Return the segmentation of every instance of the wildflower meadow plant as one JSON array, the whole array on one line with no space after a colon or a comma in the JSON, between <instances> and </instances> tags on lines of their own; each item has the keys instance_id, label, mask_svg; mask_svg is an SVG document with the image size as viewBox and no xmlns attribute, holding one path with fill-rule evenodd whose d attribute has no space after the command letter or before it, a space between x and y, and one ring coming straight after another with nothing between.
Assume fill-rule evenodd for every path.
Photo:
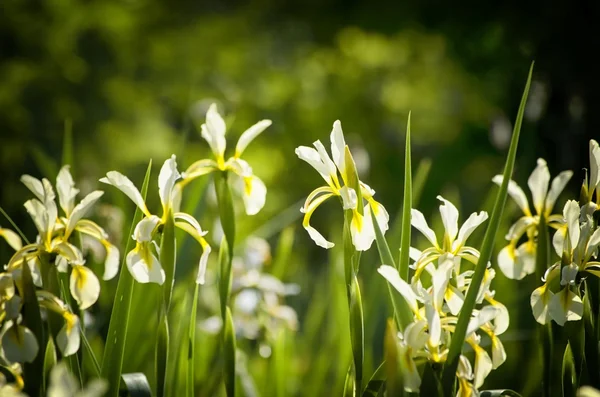
<instances>
[{"instance_id":1,"label":"wildflower meadow plant","mask_svg":"<svg viewBox=\"0 0 600 397\"><path fill-rule=\"evenodd\" d=\"M438 195L441 229L418 209L413 189L410 113L405 138L403 194L397 223L391 221L385 206L375 199L375 191L360 178L339 120L332 123L329 151L321 141L295 148L297 157L314 168L325 183L308 194L297 216L311 241L326 250L331 263L343 258L343 275L331 270L332 285L307 272L317 300L328 301L316 307L304 300L295 276L301 256L294 253L294 226L271 222L255 231L235 227L243 215L257 215L266 205L267 187L243 156L252 141L272 125L270 120L261 120L241 133L231 157L227 155L226 123L214 104L209 106L199 132L210 148L211 158L200 158L180 173L175 154L165 160L158 173L158 185L153 184L151 160L140 188L119 171L110 171L98 182L115 187L136 205L130 214L131 226L122 247L106 232L116 229L94 219L94 208L105 192L96 189L81 198L68 164L59 169L55 184L26 174L20 179L34 196L23 204L37 232L31 241L1 207L7 223L0 226L0 253L10 252L0 275L0 396L135 396L263 395L320 395L318 391L343 387L343 396L514 396L520 394L508 389L490 390L492 370L505 369L507 360L524 358L505 347L519 320L495 293L508 283L542 282L526 290L537 330L526 342L542 353L541 370L531 374L532 382L541 384L542 395L596 396L600 383L598 338L600 303L600 146L590 140L589 165L578 198L569 197L560 211L554 210L574 173L565 170L552 179L547 162L541 158L527 182L532 201L512 178L525 106L532 77L532 67L522 97L503 173L491 179L499 187L492 211L473 212L462 219L454 203ZM337 200L344 214L343 221L327 230L315 230L317 210L329 199ZM509 194L523 213L505 233L507 243L496 256L492 254ZM377 298L377 287L386 283L391 306L383 339L376 333L385 306ZM217 208L213 209L192 186L202 176L210 177L209 189L215 188ZM210 234L199 225L203 219L219 218L218 232ZM181 252L190 236L198 250L191 261ZM412 227L424 237L427 245L418 250L412 240ZM373 259L367 252L375 243L380 258L375 266L360 263ZM302 350L321 341L326 338L313 357ZM340 250L333 249L336 237L326 237L331 230L339 232ZM152 210L151 195L161 201L158 212ZM272 238L280 231L275 254L271 253ZM141 356L139 370L126 356ZM104 256L98 265L93 247L99 248ZM472 234L486 228L481 244ZM383 355L373 354L372 345L382 346ZM218 255L211 255L211 245L219 244ZM296 312L299 303L310 307L305 312ZM101 310L112 302L110 317ZM529 359L540 368L538 356Z\"/></svg>"}]
</instances>

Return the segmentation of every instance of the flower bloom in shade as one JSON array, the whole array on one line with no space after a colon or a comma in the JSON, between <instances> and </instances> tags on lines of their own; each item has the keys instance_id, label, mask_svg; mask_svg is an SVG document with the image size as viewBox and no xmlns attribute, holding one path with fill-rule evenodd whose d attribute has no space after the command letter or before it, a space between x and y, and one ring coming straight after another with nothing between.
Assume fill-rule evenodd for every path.
<instances>
[{"instance_id":1,"label":"flower bloom in shade","mask_svg":"<svg viewBox=\"0 0 600 397\"><path fill-rule=\"evenodd\" d=\"M545 160L539 158L537 162L537 166L528 179L528 185L531 192L535 214L531 209L527 198L524 192L514 181L509 180L508 193L521 209L524 215L511 226L506 236L509 244L502 249L498 256L498 264L500 269L508 278L520 280L527 275L535 272L535 263L537 243L536 241L538 225L542 214L544 215L547 225L556 229L560 224L561 215L552 215L553 208L558 197L572 176L572 171L563 171L550 182L551 177ZM503 175L496 175L492 180L500 186L503 180ZM518 245L523 236L526 236L526 241Z\"/></svg>"},{"instance_id":2,"label":"flower bloom in shade","mask_svg":"<svg viewBox=\"0 0 600 397\"><path fill-rule=\"evenodd\" d=\"M345 164L349 161L353 161L345 141L340 121L334 121L332 132L330 136L332 160L322 143L318 140L313 143L314 148L303 146L298 147L295 151L298 157L312 166L321 176L325 180L326 185L318 188L309 194L301 210L304 214L303 226L318 246L328 249L335 245L326 239L315 229L310 224L310 219L315 210L328 199L335 196L340 198L344 210L352 210L352 219L350 230L353 244L358 251L365 251L370 248L375 238L375 233L370 212L372 210L383 233L388 230L389 215L383 206L373 199L375 191L359 180L361 202L359 202L356 190L348 185L354 176L349 173L354 172L356 166Z\"/></svg>"},{"instance_id":3,"label":"flower bloom in shade","mask_svg":"<svg viewBox=\"0 0 600 397\"><path fill-rule=\"evenodd\" d=\"M548 268L542 280L545 284L533 291L530 300L533 314L537 322L544 324L553 319L558 325L563 325L568 321L577 321L581 319L583 314L583 308L581 284L586 277L590 275L600 277L600 262L598 262L598 248L600 244L600 229L589 214L584 213L575 200L568 200L564 207L562 223L553 237L553 246L560 260ZM551 282L555 279L559 279L560 290L555 293L551 290Z\"/></svg>"},{"instance_id":4,"label":"flower bloom in shade","mask_svg":"<svg viewBox=\"0 0 600 397\"><path fill-rule=\"evenodd\" d=\"M261 133L272 124L271 120L261 120L243 132L238 141L233 156L225 161L226 139L226 127L225 122L217 110L216 104L212 104L207 111L205 123L201 125L201 136L208 142L215 159L204 159L194 162L182 175L184 184L200 176L217 171L230 171L237 176L237 184L241 189L245 210L248 215L255 215L262 209L265 203L267 189L261 179L254 175L252 168L241 156L249 144Z\"/></svg>"},{"instance_id":5,"label":"flower bloom in shade","mask_svg":"<svg viewBox=\"0 0 600 397\"><path fill-rule=\"evenodd\" d=\"M101 379L92 379L82 391L80 383L71 372L70 374L68 367L63 361L54 366L50 372L49 386L47 397L63 397L67 396L86 397L101 397L107 392L108 386L105 380Z\"/></svg>"},{"instance_id":6,"label":"flower bloom in shade","mask_svg":"<svg viewBox=\"0 0 600 397\"><path fill-rule=\"evenodd\" d=\"M161 226L172 216L175 222L175 226L190 234L201 246L203 250L200 260L196 283L203 284L208 258L211 248L204 238L207 232L203 231L197 220L190 215L179 211L179 189L175 187L175 183L181 176L177 170L176 157L174 155L165 161L160 171L158 181L160 199L162 206L162 216L159 217L150 213L140 192L127 177L116 171L109 171L105 178L100 179L101 182L112 185L120 190L132 200L145 215L136 226L132 237L136 242L136 246L127 254L126 261L128 269L135 280L141 283L156 283L162 285L165 280L165 273L156 254L156 247L155 238Z\"/></svg>"},{"instance_id":7,"label":"flower bloom in shade","mask_svg":"<svg viewBox=\"0 0 600 397\"><path fill-rule=\"evenodd\" d=\"M432 246L422 251L410 247L410 258L415 262L409 267L415 271L409 282L402 279L396 268L382 264L378 271L405 300L413 315L413 320L399 336L399 349L404 366L402 367L405 391L418 392L421 384L422 364L424 360L433 363L444 363L447 358L450 342L464 301L470 287L474 268L481 254L476 249L465 245L473 230L487 219L487 212L473 213L459 229L458 224L459 213L453 204L439 196L441 202L440 211L445 231L441 241L427 224L421 212L412 209L412 224L425 236ZM478 290L475 307L467 329L465 341L474 353L473 366L466 355L461 355L457 371L459 396L475 396L490 372L503 364L506 359L505 349L499 337L509 327L509 315L505 306L494 298L495 292L490 289L495 273L493 269L487 268L481 285L477 285ZM489 350L481 346L481 335L486 335L492 342Z\"/></svg>"},{"instance_id":8,"label":"flower bloom in shade","mask_svg":"<svg viewBox=\"0 0 600 397\"><path fill-rule=\"evenodd\" d=\"M5 236L17 251L9 261L7 267L8 271L19 271L24 264L29 265L36 286L42 287L40 254L56 254L54 262L59 272L65 273L70 271L70 291L81 309L87 309L97 301L101 289L97 276L85 265L85 261L79 248L69 241L75 231L87 235L101 243L106 251L105 267L103 279L110 280L117 274L119 265L119 250L109 242L107 234L100 226L84 217L104 193L98 190L90 193L77 203L76 198L79 192L75 185L68 166L63 166L59 172L56 181L56 190L58 194L58 207L56 201L56 195L52 185L46 178L40 180L29 175L23 175L21 181L36 197L27 201L24 206L32 218L38 232L37 242L22 246L20 239L14 233ZM63 214L58 214L60 208Z\"/></svg>"},{"instance_id":9,"label":"flower bloom in shade","mask_svg":"<svg viewBox=\"0 0 600 397\"><path fill-rule=\"evenodd\" d=\"M597 141L591 139L589 145L589 153L590 163L589 174L587 174L583 186L583 191L587 201L591 203L593 210L597 209L600 204L600 147ZM596 201L594 204L593 200L594 192L596 192Z\"/></svg>"}]
</instances>

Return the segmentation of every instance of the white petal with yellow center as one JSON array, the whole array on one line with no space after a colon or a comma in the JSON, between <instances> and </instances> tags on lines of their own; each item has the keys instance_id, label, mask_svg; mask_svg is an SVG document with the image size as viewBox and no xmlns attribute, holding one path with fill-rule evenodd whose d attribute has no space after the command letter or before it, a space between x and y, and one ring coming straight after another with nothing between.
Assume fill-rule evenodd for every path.
<instances>
[{"instance_id":1,"label":"white petal with yellow center","mask_svg":"<svg viewBox=\"0 0 600 397\"><path fill-rule=\"evenodd\" d=\"M579 220L580 212L580 208L576 200L569 200L566 204L563 211L563 215L566 221L567 225L568 236L570 244L570 249L571 251L577 247L579 240L580 233Z\"/></svg>"},{"instance_id":2,"label":"white petal with yellow center","mask_svg":"<svg viewBox=\"0 0 600 397\"><path fill-rule=\"evenodd\" d=\"M486 351L478 345L474 345L473 347L475 351L474 381L475 388L480 388L483 384L485 379L489 374L493 368L493 364L491 359Z\"/></svg>"},{"instance_id":3,"label":"white petal with yellow center","mask_svg":"<svg viewBox=\"0 0 600 397\"><path fill-rule=\"evenodd\" d=\"M197 220L190 215L185 213L175 213L174 216L175 220L182 220L185 222L176 222L175 225L189 234L201 245L203 252L200 259L198 272L196 280L196 283L200 284L204 284L205 280L205 275L209 256L211 252L211 248L210 246L203 237L207 232L203 230Z\"/></svg>"},{"instance_id":4,"label":"white petal with yellow center","mask_svg":"<svg viewBox=\"0 0 600 397\"><path fill-rule=\"evenodd\" d=\"M367 204L364 208L364 212L365 216L371 216L371 208L375 215L375 217L380 229L383 234L389 229L389 215L385 207L378 202L372 199L369 199Z\"/></svg>"},{"instance_id":5,"label":"white petal with yellow center","mask_svg":"<svg viewBox=\"0 0 600 397\"><path fill-rule=\"evenodd\" d=\"M63 356L69 356L75 354L79 350L80 344L80 339L79 320L77 316L66 311L63 315L65 319L65 325L61 329L57 335L56 342Z\"/></svg>"},{"instance_id":6,"label":"white petal with yellow center","mask_svg":"<svg viewBox=\"0 0 600 397\"><path fill-rule=\"evenodd\" d=\"M94 304L98 299L100 292L100 286L99 281L95 274L87 267L80 265L72 266L70 281L70 290L72 295L78 303L81 310L85 310Z\"/></svg>"},{"instance_id":7,"label":"white petal with yellow center","mask_svg":"<svg viewBox=\"0 0 600 397\"><path fill-rule=\"evenodd\" d=\"M511 244L508 245L501 250L498 256L498 265L504 275L510 279L519 280L523 279L526 276L535 272L535 246L532 242L526 241L516 248Z\"/></svg>"},{"instance_id":8,"label":"white petal with yellow center","mask_svg":"<svg viewBox=\"0 0 600 397\"><path fill-rule=\"evenodd\" d=\"M152 215L141 220L136 226L132 238L139 243L145 242L149 242L153 240L154 234L156 228L160 222L160 218L156 216Z\"/></svg>"},{"instance_id":9,"label":"white petal with yellow center","mask_svg":"<svg viewBox=\"0 0 600 397\"><path fill-rule=\"evenodd\" d=\"M20 237L16 233L9 229L5 229L0 227L0 236L4 238L9 245L16 251L20 250L22 247L22 243Z\"/></svg>"},{"instance_id":10,"label":"white petal with yellow center","mask_svg":"<svg viewBox=\"0 0 600 397\"><path fill-rule=\"evenodd\" d=\"M333 123L333 127L330 136L331 145L331 149L333 160L337 167L344 180L344 183L347 183L346 178L345 155L345 148L346 144L343 133L341 123L338 119Z\"/></svg>"},{"instance_id":11,"label":"white petal with yellow center","mask_svg":"<svg viewBox=\"0 0 600 397\"><path fill-rule=\"evenodd\" d=\"M558 324L562 326L568 321L577 321L582 318L583 310L583 304L580 297L573 292L568 288L564 288L551 298L548 305L548 311L552 319Z\"/></svg>"},{"instance_id":12,"label":"white petal with yellow center","mask_svg":"<svg viewBox=\"0 0 600 397\"><path fill-rule=\"evenodd\" d=\"M482 211L478 214L476 213L472 213L459 230L457 239L453 243L452 247L452 251L455 252L459 249L465 244L467 240L476 228L488 219L488 215L486 211Z\"/></svg>"},{"instance_id":13,"label":"white petal with yellow center","mask_svg":"<svg viewBox=\"0 0 600 397\"><path fill-rule=\"evenodd\" d=\"M311 238L317 245L327 249L331 248L335 245L333 243L328 241L315 229L310 225L310 219L315 210L326 200L334 195L331 193L327 193L317 197L308 204L308 206L306 206L301 210L305 213L303 221L303 226L308 233Z\"/></svg>"},{"instance_id":14,"label":"white petal with yellow center","mask_svg":"<svg viewBox=\"0 0 600 397\"><path fill-rule=\"evenodd\" d=\"M358 211L354 210L350 228L351 236L354 247L358 251L367 251L371 246L375 238L375 234L371 217L362 215Z\"/></svg>"},{"instance_id":15,"label":"white petal with yellow center","mask_svg":"<svg viewBox=\"0 0 600 397\"><path fill-rule=\"evenodd\" d=\"M78 221L82 219L89 210L105 192L97 190L89 194L83 199L73 209L69 217L65 232L65 236L69 236L74 229Z\"/></svg>"},{"instance_id":16,"label":"white petal with yellow center","mask_svg":"<svg viewBox=\"0 0 600 397\"><path fill-rule=\"evenodd\" d=\"M343 208L344 210L355 209L357 208L357 195L355 190L344 185L339 191L340 195L342 199ZM364 214L366 214L370 216L369 212Z\"/></svg>"},{"instance_id":17,"label":"white petal with yellow center","mask_svg":"<svg viewBox=\"0 0 600 397\"><path fill-rule=\"evenodd\" d=\"M70 172L70 166L65 164L60 170L57 176L56 183L56 188L58 195L60 205L62 209L67 217L69 216L75 204L75 196L79 193L79 189L76 189L74 181Z\"/></svg>"},{"instance_id":18,"label":"white petal with yellow center","mask_svg":"<svg viewBox=\"0 0 600 397\"><path fill-rule=\"evenodd\" d=\"M176 182L181 176L177 169L176 156L172 155L169 159L166 160L161 168L159 175L158 182L159 195L163 209L163 213L166 213L171 206L172 191Z\"/></svg>"},{"instance_id":19,"label":"white petal with yellow center","mask_svg":"<svg viewBox=\"0 0 600 397\"><path fill-rule=\"evenodd\" d=\"M595 187L600 189L600 147L596 141L592 139L589 144L590 164L590 168L589 189L590 191Z\"/></svg>"},{"instance_id":20,"label":"white petal with yellow center","mask_svg":"<svg viewBox=\"0 0 600 397\"><path fill-rule=\"evenodd\" d=\"M323 178L331 186L333 182L327 166L323 162L319 154L316 149L309 147L304 146L300 146L295 149L296 155L302 160L306 162L314 168Z\"/></svg>"},{"instance_id":21,"label":"white petal with yellow center","mask_svg":"<svg viewBox=\"0 0 600 397\"><path fill-rule=\"evenodd\" d=\"M126 258L126 262L128 269L135 280L140 283L155 283L161 285L165 282L165 274L159 261L151 250L151 244L147 242L145 243L138 243L137 247L128 254Z\"/></svg>"},{"instance_id":22,"label":"white petal with yellow center","mask_svg":"<svg viewBox=\"0 0 600 397\"><path fill-rule=\"evenodd\" d=\"M543 285L532 292L530 299L530 304L532 308L532 312L534 317L538 323L543 324L547 324L550 319L550 315L548 306L551 299L553 298L554 294L548 289L546 285Z\"/></svg>"},{"instance_id":23,"label":"white petal with yellow center","mask_svg":"<svg viewBox=\"0 0 600 397\"><path fill-rule=\"evenodd\" d=\"M437 198L439 200L443 203L439 208L442 220L445 230L445 239L448 239L448 242L451 243L455 240L458 232L458 219L459 213L456 207L449 201L438 195Z\"/></svg>"}]
</instances>

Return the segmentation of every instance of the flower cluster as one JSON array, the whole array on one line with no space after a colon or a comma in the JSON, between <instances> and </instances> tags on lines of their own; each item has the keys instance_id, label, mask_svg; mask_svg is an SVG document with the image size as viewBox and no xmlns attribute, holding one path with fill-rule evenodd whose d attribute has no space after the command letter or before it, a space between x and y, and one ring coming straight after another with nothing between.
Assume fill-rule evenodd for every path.
<instances>
[{"instance_id":1,"label":"flower cluster","mask_svg":"<svg viewBox=\"0 0 600 397\"><path fill-rule=\"evenodd\" d=\"M562 215L559 220L557 230L552 239L552 244L556 253L560 259L547 269L542 280L544 284L532 292L530 301L534 317L539 323L544 324L551 320L563 326L567 321L576 321L581 319L583 314L583 306L582 297L585 291L584 281L590 274L600 278L600 264L598 256L598 249L600 245L600 227L598 223L598 218L594 216L600 202L599 184L600 166L600 149L597 143L593 139L590 143L590 172L583 184L581 202L570 200L566 202ZM596 202L592 201L596 191Z\"/></svg>"},{"instance_id":2,"label":"flower cluster","mask_svg":"<svg viewBox=\"0 0 600 397\"><path fill-rule=\"evenodd\" d=\"M242 256L233 257L232 270L233 275L232 284L233 314L235 328L238 336L247 339L260 341L260 354L266 357L271 350L270 344L274 341L278 331L284 328L290 330L296 330L298 321L296 311L292 308L284 304L284 297L299 294L299 285L283 283L279 278L266 272L264 268L271 260L271 248L266 240L256 237L250 237L246 240ZM205 320L205 329L216 333L220 328L221 320L218 315Z\"/></svg>"},{"instance_id":3,"label":"flower cluster","mask_svg":"<svg viewBox=\"0 0 600 397\"><path fill-rule=\"evenodd\" d=\"M149 210L140 192L127 177L116 171L111 171L99 181L112 185L120 190L132 200L145 216L136 226L132 237L136 242L136 246L127 254L126 261L127 266L134 279L141 283L155 283L162 285L165 281L165 273L155 252L157 245L155 240L161 229L171 216L174 220L175 226L186 232L191 236L201 245L203 253L200 259L199 268L196 282L203 285L208 257L212 249L204 238L207 232L203 231L197 220L190 215L179 211L181 196L181 188L175 184L182 177L177 169L176 157L174 155L165 161L160 171L158 181L158 187L162 210L162 216L153 215Z\"/></svg>"},{"instance_id":4,"label":"flower cluster","mask_svg":"<svg viewBox=\"0 0 600 397\"><path fill-rule=\"evenodd\" d=\"M411 215L411 224L425 236L432 246L422 251L411 248L410 257L414 262L410 267L415 271L409 283L402 279L396 269L387 265L381 266L378 271L404 298L413 313L413 321L398 335L401 358L405 364L402 368L405 390L417 393L421 384L421 363L445 363L450 342L466 295L470 287L473 273L472 266L476 264L480 255L477 249L464 245L474 230L487 219L487 212L473 213L459 229L458 224L458 211L452 203L439 196L441 202L440 211L445 230L444 236L439 240L420 212L413 209ZM456 375L459 382L458 396L475 396L489 373L501 365L506 359L504 348L498 336L508 330L509 316L506 307L494 299L494 292L489 288L496 272L488 266L476 298L477 306L470 321L465 340L476 354L473 366L465 354L461 355ZM491 356L480 344L482 335L486 335L491 341Z\"/></svg>"},{"instance_id":5,"label":"flower cluster","mask_svg":"<svg viewBox=\"0 0 600 397\"><path fill-rule=\"evenodd\" d=\"M25 288L33 288L40 307L61 317L65 323L55 337L55 342L64 357L77 353L80 343L79 318L59 296L68 299L59 290L59 273L68 274L70 294L81 310L87 309L97 301L100 291L100 283L93 271L86 267L83 253L73 241L77 233L97 240L106 249L106 255L103 279L108 280L117 275L119 263L119 250L109 242L107 233L99 225L83 217L104 193L100 191L93 191L76 204L75 200L79 191L75 185L68 166L64 166L57 175L56 188L58 195L58 206L53 186L46 178L40 180L26 174L20 179L35 197L24 204L39 232L34 243L23 245L21 238L14 231L0 228L0 234L16 252L0 274L0 306L1 336L3 359L13 363L32 362L39 352L38 342L33 332L24 325L21 313ZM24 278L25 271L30 275L33 285L29 286ZM60 215L58 207L63 211Z\"/></svg>"},{"instance_id":6,"label":"flower cluster","mask_svg":"<svg viewBox=\"0 0 600 397\"><path fill-rule=\"evenodd\" d=\"M243 132L237 143L234 155L226 160L224 156L226 148L226 125L215 104L212 104L207 111L205 123L201 125L201 135L208 143L214 155L214 159L204 159L194 162L182 175L183 185L200 176L219 171L230 171L237 176L236 182L242 192L245 209L248 215L255 215L262 209L265 203L267 190L262 180L253 174L252 168L241 156L249 144L260 134L272 124L271 120L261 120Z\"/></svg>"},{"instance_id":7,"label":"flower cluster","mask_svg":"<svg viewBox=\"0 0 600 397\"><path fill-rule=\"evenodd\" d=\"M558 228L562 221L561 215L551 213L558 197L572 176L572 171L564 171L554 178L549 188L551 177L545 160L537 159L537 166L528 179L528 185L532 195L535 214L531 210L525 192L511 179L508 186L508 193L522 210L524 215L511 226L506 236L509 244L502 249L498 256L498 266L507 278L519 280L535 272L538 228L542 214L548 227ZM502 175L496 175L493 179L494 183L501 185L503 179ZM518 245L523 236L527 236L525 241Z\"/></svg>"},{"instance_id":8,"label":"flower cluster","mask_svg":"<svg viewBox=\"0 0 600 397\"><path fill-rule=\"evenodd\" d=\"M301 210L304 214L303 226L318 246L328 249L335 245L326 239L315 229L310 224L310 219L315 210L328 199L335 196L340 198L344 210L352 210L353 215L350 229L353 243L357 251L365 251L369 249L375 239L375 233L370 213L372 209L382 233L388 230L389 215L383 206L373 199L375 191L361 181L357 181L360 188L360 196L366 203L358 201L358 196L354 187L350 185L355 168L354 164L347 164L348 161L353 161L345 141L340 121L334 122L332 131L330 135L332 160L322 143L318 140L313 143L314 148L301 146L296 149L297 156L308 163L320 174L328 185L320 187L309 194Z\"/></svg>"}]
</instances>

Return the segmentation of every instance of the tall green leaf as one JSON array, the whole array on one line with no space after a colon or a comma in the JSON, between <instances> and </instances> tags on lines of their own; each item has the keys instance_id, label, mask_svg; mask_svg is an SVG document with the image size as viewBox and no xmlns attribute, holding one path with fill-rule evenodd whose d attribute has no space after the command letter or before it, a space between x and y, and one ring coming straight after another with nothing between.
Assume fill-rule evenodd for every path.
<instances>
[{"instance_id":1,"label":"tall green leaf","mask_svg":"<svg viewBox=\"0 0 600 397\"><path fill-rule=\"evenodd\" d=\"M236 341L232 315L230 308L227 306L224 327L224 342L223 340L224 365L225 369L224 374L226 391L228 396L231 397L235 396L235 379Z\"/></svg>"},{"instance_id":2,"label":"tall green leaf","mask_svg":"<svg viewBox=\"0 0 600 397\"><path fill-rule=\"evenodd\" d=\"M467 328L475 305L477 295L488 263L491 257L493 246L507 196L508 185L512 176L523 117L531 82L534 64L532 62L516 119L510 146L503 175L503 181L499 189L481 249L479 259L473 274L471 283L463 304L450 345L447 360L443 371L442 382L444 395L452 394L459 357L465 340Z\"/></svg>"},{"instance_id":3,"label":"tall green leaf","mask_svg":"<svg viewBox=\"0 0 600 397\"><path fill-rule=\"evenodd\" d=\"M168 388L167 381L167 376L169 369L169 329L168 318L164 310L164 305L163 308L163 312L160 317L157 330L157 336L155 350L155 365L156 383L157 397L166 397Z\"/></svg>"},{"instance_id":4,"label":"tall green leaf","mask_svg":"<svg viewBox=\"0 0 600 397\"><path fill-rule=\"evenodd\" d=\"M102 378L106 379L109 385L109 389L106 395L109 397L118 397L119 389L126 340L125 340L128 327L134 280L125 266L125 255L130 250L132 242L128 239L124 253L116 292L112 309L102 364ZM146 198L151 172L152 161L150 161L147 168L141 192L143 198ZM132 235L136 224L141 220L142 212L136 208L130 229L129 236ZM143 326L143 324L136 324L136 326Z\"/></svg>"},{"instance_id":5,"label":"tall green leaf","mask_svg":"<svg viewBox=\"0 0 600 397\"><path fill-rule=\"evenodd\" d=\"M402 228L400 254L398 268L400 276L403 280L408 281L409 257L409 252L411 241L411 219L412 197L412 182L411 159L411 143L410 139L411 135L411 113L409 112L407 124L405 151L404 190L402 213Z\"/></svg>"},{"instance_id":6,"label":"tall green leaf","mask_svg":"<svg viewBox=\"0 0 600 397\"><path fill-rule=\"evenodd\" d=\"M195 284L190 319L188 334L188 342L187 347L188 351L187 360L186 394L187 397L194 397L195 395L194 387L195 383L195 349L196 331L197 325L196 320L199 289L199 284Z\"/></svg>"}]
</instances>

